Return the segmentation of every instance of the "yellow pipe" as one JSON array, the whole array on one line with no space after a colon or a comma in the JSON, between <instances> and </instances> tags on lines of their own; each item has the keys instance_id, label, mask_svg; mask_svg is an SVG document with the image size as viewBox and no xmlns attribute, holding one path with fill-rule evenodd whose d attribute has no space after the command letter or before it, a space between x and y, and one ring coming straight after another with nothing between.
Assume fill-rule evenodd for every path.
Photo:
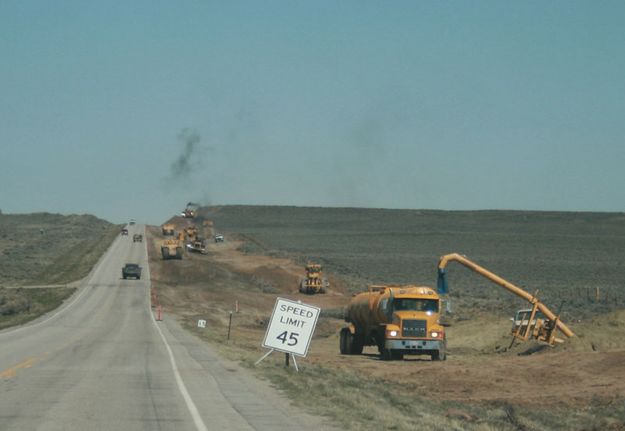
<instances>
[{"instance_id":1,"label":"yellow pipe","mask_svg":"<svg viewBox=\"0 0 625 431\"><path fill-rule=\"evenodd\" d=\"M556 322L558 329L568 337L576 336L571 329L560 320L556 320L556 315L545 305L532 295L504 279L480 266L463 256L456 253L452 253L441 257L438 266L439 271L445 270L444 269L450 261L456 261L493 282L505 288L514 294L523 298L532 304L537 304L539 310L549 319Z\"/></svg>"}]
</instances>

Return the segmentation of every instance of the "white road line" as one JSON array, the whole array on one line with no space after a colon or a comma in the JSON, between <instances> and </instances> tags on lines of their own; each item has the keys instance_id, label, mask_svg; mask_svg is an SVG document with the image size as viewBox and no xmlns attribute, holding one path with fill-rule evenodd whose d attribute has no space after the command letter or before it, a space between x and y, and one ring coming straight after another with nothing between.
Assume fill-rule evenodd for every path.
<instances>
[{"instance_id":1,"label":"white road line","mask_svg":"<svg viewBox=\"0 0 625 431\"><path fill-rule=\"evenodd\" d=\"M146 254L146 267L148 275L147 280L149 280L148 287L148 310L154 324L167 350L172 368L174 373L179 390L193 419L195 426L198 431L208 431L208 430L200 415L198 410L189 393L181 377L172 351L164 335L157 322L151 309L151 280L149 266L149 256L147 252L147 239L144 243ZM146 238L145 231L144 229L144 238Z\"/></svg>"}]
</instances>

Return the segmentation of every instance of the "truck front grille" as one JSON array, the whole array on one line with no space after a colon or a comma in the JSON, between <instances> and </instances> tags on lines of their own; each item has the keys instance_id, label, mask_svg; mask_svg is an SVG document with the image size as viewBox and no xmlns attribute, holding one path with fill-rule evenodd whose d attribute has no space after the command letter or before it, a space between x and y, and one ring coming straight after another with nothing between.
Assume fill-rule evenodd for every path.
<instances>
[{"instance_id":1,"label":"truck front grille","mask_svg":"<svg viewBox=\"0 0 625 431\"><path fill-rule=\"evenodd\" d=\"M427 320L403 320L402 323L402 335L405 337L426 337L427 331Z\"/></svg>"}]
</instances>

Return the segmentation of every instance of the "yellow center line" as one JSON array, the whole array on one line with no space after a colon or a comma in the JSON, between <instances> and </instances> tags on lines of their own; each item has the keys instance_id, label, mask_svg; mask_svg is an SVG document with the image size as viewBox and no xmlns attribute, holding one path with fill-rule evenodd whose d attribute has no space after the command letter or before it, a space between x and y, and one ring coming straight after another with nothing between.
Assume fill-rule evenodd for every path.
<instances>
[{"instance_id":1,"label":"yellow center line","mask_svg":"<svg viewBox=\"0 0 625 431\"><path fill-rule=\"evenodd\" d=\"M47 353L39 357L34 357L28 358L12 367L0 372L0 378L8 379L16 376L18 370L31 368L35 363L40 361L47 356Z\"/></svg>"}]
</instances>

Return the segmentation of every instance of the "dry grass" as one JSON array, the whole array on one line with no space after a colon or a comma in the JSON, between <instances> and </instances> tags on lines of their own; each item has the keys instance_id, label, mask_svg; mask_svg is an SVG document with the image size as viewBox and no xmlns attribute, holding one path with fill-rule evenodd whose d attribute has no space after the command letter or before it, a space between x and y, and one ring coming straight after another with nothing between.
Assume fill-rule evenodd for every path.
<instances>
[{"instance_id":1,"label":"dry grass","mask_svg":"<svg viewBox=\"0 0 625 431\"><path fill-rule=\"evenodd\" d=\"M119 227L90 215L65 215L40 213L20 215L0 215L0 286L49 285L61 285L84 278L108 248L119 232ZM28 322L56 308L75 291L75 288L57 287L25 289L0 288L0 329Z\"/></svg>"},{"instance_id":2,"label":"dry grass","mask_svg":"<svg viewBox=\"0 0 625 431\"><path fill-rule=\"evenodd\" d=\"M504 431L581 430L625 429L625 411L625 402L623 398L594 403L581 409L560 405L556 407L543 408L514 406L506 402L487 402L479 403L440 401L429 398L427 393L411 391L394 382L369 376L356 371L323 366L299 360L300 372L284 367L284 355L277 352L271 355L258 366L253 366L263 353L255 339L246 337L240 326L234 331L232 340L226 341L227 318L215 320L208 330L198 329L195 324L198 316L189 316L183 320L184 327L217 348L221 355L238 362L283 391L294 404L314 414L330 417L346 430L377 430L384 429L402 431L425 429L432 430ZM537 381L537 392L541 387Z\"/></svg>"},{"instance_id":3,"label":"dry grass","mask_svg":"<svg viewBox=\"0 0 625 431\"><path fill-rule=\"evenodd\" d=\"M34 319L58 307L69 297L74 293L75 288L65 287L56 287L54 288L18 289L0 288L0 329L22 324Z\"/></svg>"},{"instance_id":4,"label":"dry grass","mask_svg":"<svg viewBox=\"0 0 625 431\"><path fill-rule=\"evenodd\" d=\"M66 215L43 213L14 215L6 214L0 215L0 286L18 286L40 284L62 284L80 279L87 275L89 271L108 247L119 232L119 227L90 215Z\"/></svg>"}]
</instances>

